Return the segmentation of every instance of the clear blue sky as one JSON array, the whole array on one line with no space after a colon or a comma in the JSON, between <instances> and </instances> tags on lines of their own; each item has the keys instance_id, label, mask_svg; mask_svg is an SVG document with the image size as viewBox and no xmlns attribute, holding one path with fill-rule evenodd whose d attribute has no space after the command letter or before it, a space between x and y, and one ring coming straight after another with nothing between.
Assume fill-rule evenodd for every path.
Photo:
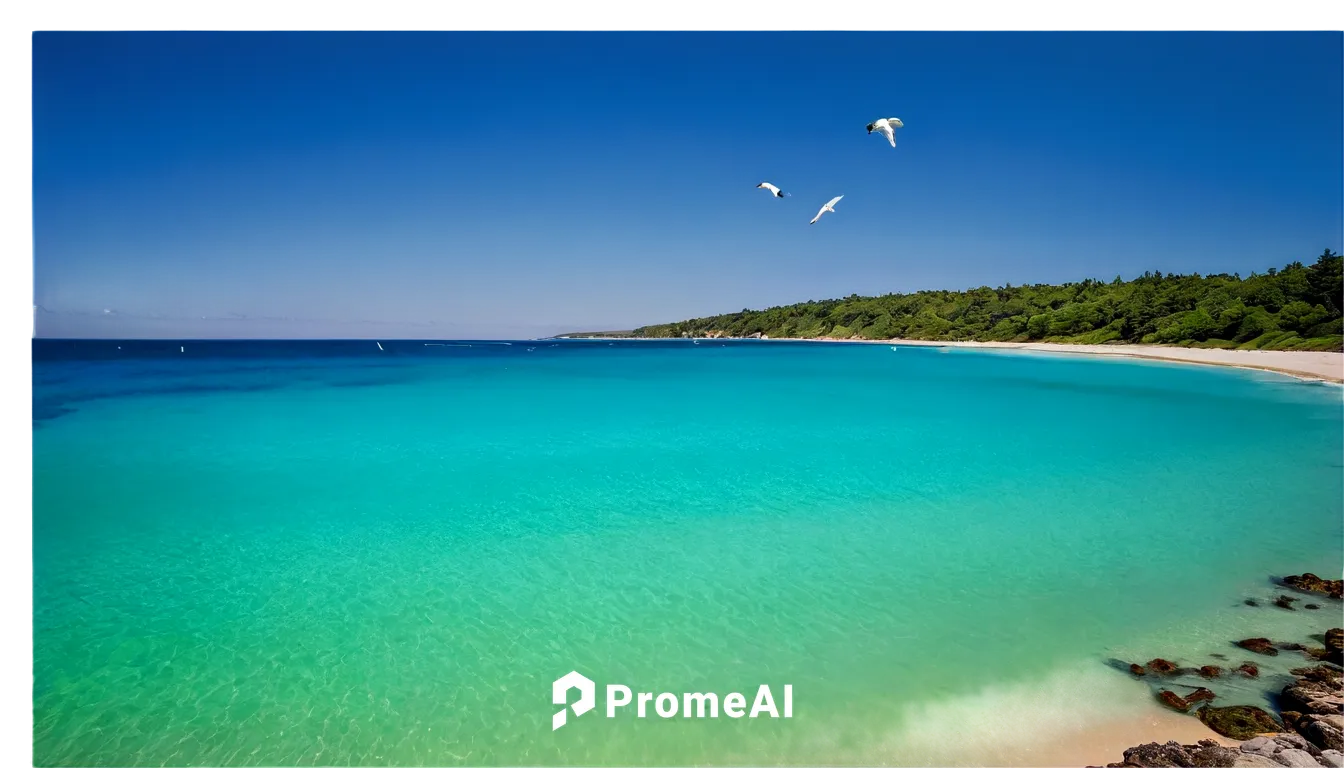
<instances>
[{"instance_id":1,"label":"clear blue sky","mask_svg":"<svg viewBox=\"0 0 1344 768\"><path fill-rule=\"evenodd\" d=\"M1340 33L37 33L33 75L35 298L38 336L475 338L532 337L570 330L616 329L819 298L1177 272L1249 272L1342 249L1342 39ZM903 119L896 150L864 126L881 115ZM779 201L753 186L766 179L794 195ZM806 224L827 199L841 194L836 213Z\"/></svg>"}]
</instances>

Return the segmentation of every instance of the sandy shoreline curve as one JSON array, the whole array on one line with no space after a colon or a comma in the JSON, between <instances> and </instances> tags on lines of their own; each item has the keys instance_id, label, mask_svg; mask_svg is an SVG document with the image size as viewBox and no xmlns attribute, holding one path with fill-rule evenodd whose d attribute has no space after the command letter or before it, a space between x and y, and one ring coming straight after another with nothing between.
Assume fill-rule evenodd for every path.
<instances>
[{"instance_id":1,"label":"sandy shoreline curve","mask_svg":"<svg viewBox=\"0 0 1344 768\"><path fill-rule=\"evenodd\" d=\"M897 346L922 346L1021 351L1108 356L1119 356L1175 362L1225 366L1274 372L1311 380L1344 383L1344 353L1334 352L1275 350L1242 350L1130 344L1087 345L1079 344L953 341L826 339L777 339L781 341L806 341L881 344Z\"/></svg>"}]
</instances>

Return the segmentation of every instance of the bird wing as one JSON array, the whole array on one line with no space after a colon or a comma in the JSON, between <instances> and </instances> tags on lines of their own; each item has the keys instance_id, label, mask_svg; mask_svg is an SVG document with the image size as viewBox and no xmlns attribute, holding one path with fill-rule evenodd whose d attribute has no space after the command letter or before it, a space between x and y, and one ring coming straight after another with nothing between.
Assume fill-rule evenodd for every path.
<instances>
[{"instance_id":1,"label":"bird wing","mask_svg":"<svg viewBox=\"0 0 1344 768\"><path fill-rule=\"evenodd\" d=\"M887 118L888 124L896 128L903 127L903 122L898 118L892 117L894 118Z\"/></svg>"},{"instance_id":2,"label":"bird wing","mask_svg":"<svg viewBox=\"0 0 1344 768\"><path fill-rule=\"evenodd\" d=\"M808 224L814 224L822 215L826 211L824 206Z\"/></svg>"},{"instance_id":3,"label":"bird wing","mask_svg":"<svg viewBox=\"0 0 1344 768\"><path fill-rule=\"evenodd\" d=\"M772 184L768 183L763 183L759 186L772 192L777 192L778 188Z\"/></svg>"},{"instance_id":4,"label":"bird wing","mask_svg":"<svg viewBox=\"0 0 1344 768\"><path fill-rule=\"evenodd\" d=\"M889 128L885 133L888 139L891 146L894 147L896 146L895 132Z\"/></svg>"},{"instance_id":5,"label":"bird wing","mask_svg":"<svg viewBox=\"0 0 1344 768\"><path fill-rule=\"evenodd\" d=\"M825 207L830 208L833 206L843 198L843 194L834 198L827 203Z\"/></svg>"}]
</instances>

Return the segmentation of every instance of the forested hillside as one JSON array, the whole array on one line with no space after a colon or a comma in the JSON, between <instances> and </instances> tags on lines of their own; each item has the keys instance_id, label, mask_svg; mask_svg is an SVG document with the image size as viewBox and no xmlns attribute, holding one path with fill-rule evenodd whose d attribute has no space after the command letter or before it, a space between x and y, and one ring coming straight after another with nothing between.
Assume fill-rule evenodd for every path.
<instances>
[{"instance_id":1,"label":"forested hillside","mask_svg":"<svg viewBox=\"0 0 1344 768\"><path fill-rule=\"evenodd\" d=\"M982 287L966 291L935 291L814 301L758 311L752 310L636 329L632 335L640 337L728 336L742 337L760 334L775 338L831 338L1065 342L1074 343L1130 342L1255 349L1341 350L1343 343L1341 256L1327 249L1308 267L1299 262L1243 278L1238 275L1166 275L1151 272L1130 281L1085 281L1060 285Z\"/></svg>"}]
</instances>

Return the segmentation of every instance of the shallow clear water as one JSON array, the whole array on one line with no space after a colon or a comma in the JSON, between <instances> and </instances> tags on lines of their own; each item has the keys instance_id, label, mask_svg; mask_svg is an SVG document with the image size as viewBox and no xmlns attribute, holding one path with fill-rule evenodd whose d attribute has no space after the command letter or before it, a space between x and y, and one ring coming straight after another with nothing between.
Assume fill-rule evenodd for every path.
<instances>
[{"instance_id":1,"label":"shallow clear water","mask_svg":"<svg viewBox=\"0 0 1344 768\"><path fill-rule=\"evenodd\" d=\"M529 342L432 347L412 342L199 342L34 342L34 755L37 765L284 765L946 763L988 759L968 732L1046 734L1153 707L1148 689L1105 663L1161 657L1192 661L1213 651L1250 659L1227 641L1263 631L1294 641L1340 623L1337 602L1315 612L1243 607L1242 597L1270 593L1270 575L1310 571L1337 579L1344 568L1344 409L1339 388L1247 371L1102 359L838 344ZM601 692L608 682L643 691L744 691L793 685L792 719L605 718ZM600 708L552 732L551 681L574 669L598 682ZM1231 685L1221 696L1257 699L1263 691Z\"/></svg>"}]
</instances>

